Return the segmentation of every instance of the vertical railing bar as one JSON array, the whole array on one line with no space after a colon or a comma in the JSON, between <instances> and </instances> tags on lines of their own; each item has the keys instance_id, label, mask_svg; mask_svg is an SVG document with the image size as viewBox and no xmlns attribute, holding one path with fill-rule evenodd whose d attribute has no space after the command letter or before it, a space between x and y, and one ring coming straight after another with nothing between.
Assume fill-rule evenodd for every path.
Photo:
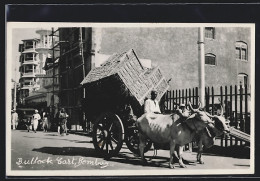
<instances>
[{"instance_id":1,"label":"vertical railing bar","mask_svg":"<svg viewBox=\"0 0 260 181\"><path fill-rule=\"evenodd\" d=\"M241 84L240 87L240 130L243 131L244 131L243 124L243 89ZM242 145L242 140L240 140L240 145Z\"/></svg>"},{"instance_id":2,"label":"vertical railing bar","mask_svg":"<svg viewBox=\"0 0 260 181\"><path fill-rule=\"evenodd\" d=\"M247 125L247 127L245 127L245 132L249 134L250 134L249 131L250 125L250 121L248 121L248 96L247 85L245 85L245 125Z\"/></svg>"},{"instance_id":3,"label":"vertical railing bar","mask_svg":"<svg viewBox=\"0 0 260 181\"><path fill-rule=\"evenodd\" d=\"M207 109L205 109L208 113L209 107L209 102L208 101L209 97L209 93L207 87L205 87L205 108Z\"/></svg>"},{"instance_id":4,"label":"vertical railing bar","mask_svg":"<svg viewBox=\"0 0 260 181\"><path fill-rule=\"evenodd\" d=\"M181 99L183 104L184 102L184 89L182 89L182 98Z\"/></svg>"},{"instance_id":5,"label":"vertical railing bar","mask_svg":"<svg viewBox=\"0 0 260 181\"><path fill-rule=\"evenodd\" d=\"M196 107L198 107L198 99L199 101L198 92L198 87L196 87Z\"/></svg>"},{"instance_id":6,"label":"vertical railing bar","mask_svg":"<svg viewBox=\"0 0 260 181\"><path fill-rule=\"evenodd\" d=\"M179 104L183 103L181 101L181 90L179 88Z\"/></svg>"},{"instance_id":7,"label":"vertical railing bar","mask_svg":"<svg viewBox=\"0 0 260 181\"><path fill-rule=\"evenodd\" d=\"M175 109L175 105L174 102L175 104L174 97L174 90L172 90L172 107L171 111L174 111Z\"/></svg>"},{"instance_id":8,"label":"vertical railing bar","mask_svg":"<svg viewBox=\"0 0 260 181\"><path fill-rule=\"evenodd\" d=\"M237 108L238 104L237 106L238 98L237 89L237 85L235 85L235 111L234 115L235 119L235 128L237 129L239 125L238 126L238 121ZM238 144L238 140L239 139L235 138L235 143L236 147Z\"/></svg>"},{"instance_id":9,"label":"vertical railing bar","mask_svg":"<svg viewBox=\"0 0 260 181\"><path fill-rule=\"evenodd\" d=\"M213 87L211 88L212 92L211 95L212 93L212 110L211 114L214 115L214 107L215 109L214 102L214 88Z\"/></svg>"},{"instance_id":10,"label":"vertical railing bar","mask_svg":"<svg viewBox=\"0 0 260 181\"><path fill-rule=\"evenodd\" d=\"M221 104L223 107L223 89L221 85L220 90L220 100L221 98L220 102L221 100ZM223 147L223 134L221 137L221 147Z\"/></svg>"},{"instance_id":11,"label":"vertical railing bar","mask_svg":"<svg viewBox=\"0 0 260 181\"><path fill-rule=\"evenodd\" d=\"M228 99L227 101L228 98L227 93L228 95L227 90L227 86L225 86L225 117L227 120L228 112ZM228 145L228 139L226 135L225 137L225 147L229 146Z\"/></svg>"},{"instance_id":12,"label":"vertical railing bar","mask_svg":"<svg viewBox=\"0 0 260 181\"><path fill-rule=\"evenodd\" d=\"M233 122L233 117L232 119L233 115L233 110L232 112L233 106L232 91L232 84L230 87L230 104L231 102L230 107L230 118L229 119L230 123ZM230 134L230 146L234 145L233 144L233 138Z\"/></svg>"},{"instance_id":13,"label":"vertical railing bar","mask_svg":"<svg viewBox=\"0 0 260 181\"><path fill-rule=\"evenodd\" d=\"M191 89L189 87L189 102L191 102Z\"/></svg>"},{"instance_id":14,"label":"vertical railing bar","mask_svg":"<svg viewBox=\"0 0 260 181\"><path fill-rule=\"evenodd\" d=\"M194 87L192 90L192 106L194 106L195 102L195 96Z\"/></svg>"},{"instance_id":15,"label":"vertical railing bar","mask_svg":"<svg viewBox=\"0 0 260 181\"><path fill-rule=\"evenodd\" d=\"M178 104L178 90L176 90L176 107Z\"/></svg>"},{"instance_id":16,"label":"vertical railing bar","mask_svg":"<svg viewBox=\"0 0 260 181\"><path fill-rule=\"evenodd\" d=\"M185 89L185 105L187 105L188 101L188 91L189 90Z\"/></svg>"},{"instance_id":17,"label":"vertical railing bar","mask_svg":"<svg viewBox=\"0 0 260 181\"><path fill-rule=\"evenodd\" d=\"M172 103L173 99L172 101L171 91L169 91L169 102L170 100L169 110L172 110Z\"/></svg>"}]
</instances>

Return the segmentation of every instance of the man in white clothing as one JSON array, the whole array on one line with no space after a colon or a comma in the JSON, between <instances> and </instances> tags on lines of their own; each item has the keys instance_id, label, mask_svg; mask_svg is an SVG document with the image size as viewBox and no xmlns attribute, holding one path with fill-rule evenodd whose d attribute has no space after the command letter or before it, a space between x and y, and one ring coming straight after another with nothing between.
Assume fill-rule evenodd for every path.
<instances>
[{"instance_id":1,"label":"man in white clothing","mask_svg":"<svg viewBox=\"0 0 260 181\"><path fill-rule=\"evenodd\" d=\"M152 92L151 90L151 99L147 99L145 102L144 107L144 113L152 113L150 112L154 113L159 114L161 113L158 101L156 100L157 94L157 92L153 90Z\"/></svg>"},{"instance_id":2,"label":"man in white clothing","mask_svg":"<svg viewBox=\"0 0 260 181\"><path fill-rule=\"evenodd\" d=\"M17 115L16 110L12 110L11 119L13 127L12 127L14 131L17 127L18 125L18 113Z\"/></svg>"},{"instance_id":3,"label":"man in white clothing","mask_svg":"<svg viewBox=\"0 0 260 181\"><path fill-rule=\"evenodd\" d=\"M38 126L38 122L41 118L41 116L39 114L37 109L36 108L35 113L33 116L33 124L34 132L36 133L37 128Z\"/></svg>"}]
</instances>

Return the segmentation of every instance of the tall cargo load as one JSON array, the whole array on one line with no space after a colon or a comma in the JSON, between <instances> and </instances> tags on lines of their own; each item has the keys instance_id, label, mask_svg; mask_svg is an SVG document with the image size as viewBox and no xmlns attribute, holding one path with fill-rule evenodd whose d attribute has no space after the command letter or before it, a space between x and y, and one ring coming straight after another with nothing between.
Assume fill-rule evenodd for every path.
<instances>
[{"instance_id":1,"label":"tall cargo load","mask_svg":"<svg viewBox=\"0 0 260 181\"><path fill-rule=\"evenodd\" d=\"M81 83L85 89L86 92L86 96L84 101L86 106L85 111L91 114L101 112L108 109L113 109L121 105L126 103L130 103L135 113L140 115L142 111L142 107L144 103L145 99L149 97L152 90L156 90L158 93L157 99L160 100L169 87L168 83L162 74L159 67L155 67L150 69L143 67L133 49L121 54L115 54L108 58L106 62L99 67L97 67L91 70Z\"/></svg>"}]
</instances>

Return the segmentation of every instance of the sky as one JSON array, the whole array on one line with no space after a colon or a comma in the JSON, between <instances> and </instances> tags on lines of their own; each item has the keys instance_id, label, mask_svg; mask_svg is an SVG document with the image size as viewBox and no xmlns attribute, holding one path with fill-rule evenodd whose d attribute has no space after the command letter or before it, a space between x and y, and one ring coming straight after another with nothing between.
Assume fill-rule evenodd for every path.
<instances>
[{"instance_id":1,"label":"sky","mask_svg":"<svg viewBox=\"0 0 260 181\"><path fill-rule=\"evenodd\" d=\"M19 44L23 43L22 42L21 40L26 39L35 38L39 38L39 34L36 33L36 30L39 28L14 28L12 34L12 79L16 80L16 82L19 82L20 75L19 70L20 63L19 60L20 55L19 48Z\"/></svg>"}]
</instances>

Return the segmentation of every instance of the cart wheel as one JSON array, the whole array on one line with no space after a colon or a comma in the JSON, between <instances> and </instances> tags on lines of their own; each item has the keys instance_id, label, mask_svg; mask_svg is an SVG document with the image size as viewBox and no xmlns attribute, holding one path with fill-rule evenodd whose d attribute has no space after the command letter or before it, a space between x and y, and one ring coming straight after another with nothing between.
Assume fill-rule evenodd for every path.
<instances>
[{"instance_id":1,"label":"cart wheel","mask_svg":"<svg viewBox=\"0 0 260 181\"><path fill-rule=\"evenodd\" d=\"M102 115L98 117L93 127L93 143L96 151L105 156L103 157L105 158L109 158L118 154L122 146L124 138L124 128L122 122L118 116L117 115L110 112L107 112L102 114Z\"/></svg>"},{"instance_id":2,"label":"cart wheel","mask_svg":"<svg viewBox=\"0 0 260 181\"><path fill-rule=\"evenodd\" d=\"M139 155L139 142L138 131L135 127L135 129L129 129L126 136L126 140L125 141L128 148L132 153ZM144 153L148 152L150 149L152 145L151 139L150 141L149 138L146 142L146 145L144 149Z\"/></svg>"}]
</instances>

